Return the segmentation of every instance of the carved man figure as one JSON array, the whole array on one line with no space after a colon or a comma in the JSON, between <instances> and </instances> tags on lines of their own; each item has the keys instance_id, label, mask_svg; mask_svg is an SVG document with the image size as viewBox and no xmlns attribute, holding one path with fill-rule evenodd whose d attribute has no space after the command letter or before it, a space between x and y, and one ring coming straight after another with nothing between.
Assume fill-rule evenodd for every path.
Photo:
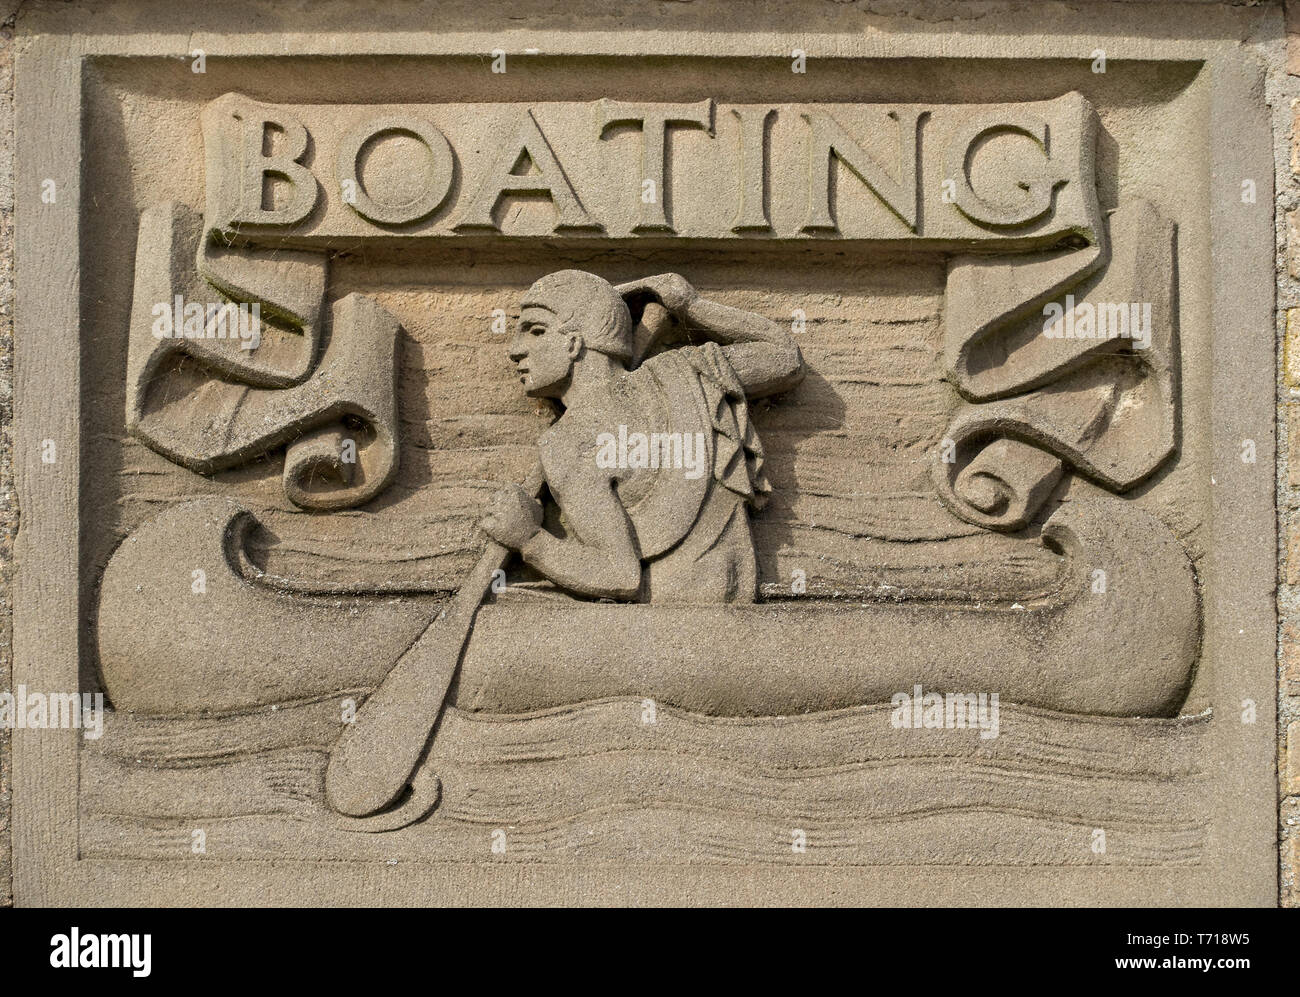
<instances>
[{"instance_id":1,"label":"carved man figure","mask_svg":"<svg viewBox=\"0 0 1300 997\"><path fill-rule=\"evenodd\" d=\"M557 399L564 411L538 442L547 487L559 510L558 535L543 527L542 505L516 485L497 492L481 525L487 533L561 588L586 596L641 602L754 602L757 574L748 511L762 506L770 489L764 475L762 447L748 415L747 400L785 391L803 378L802 358L790 335L766 318L706 300L680 275L666 274L615 287L595 275L567 269L541 278L522 297L519 325L508 348L528 395ZM642 307L655 301L686 329L703 335L705 343L665 349L635 366L634 330L630 307Z\"/></svg>"}]
</instances>

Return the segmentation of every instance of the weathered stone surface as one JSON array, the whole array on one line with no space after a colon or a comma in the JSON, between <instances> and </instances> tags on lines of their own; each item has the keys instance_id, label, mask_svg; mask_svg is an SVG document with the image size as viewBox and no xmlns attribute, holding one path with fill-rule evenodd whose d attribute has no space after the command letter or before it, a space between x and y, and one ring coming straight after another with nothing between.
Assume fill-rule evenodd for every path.
<instances>
[{"instance_id":1,"label":"weathered stone surface","mask_svg":"<svg viewBox=\"0 0 1300 997\"><path fill-rule=\"evenodd\" d=\"M1287 310L1283 365L1286 383L1292 387L1300 386L1300 308L1293 308Z\"/></svg>"},{"instance_id":2,"label":"weathered stone surface","mask_svg":"<svg viewBox=\"0 0 1300 997\"><path fill-rule=\"evenodd\" d=\"M17 526L16 508L13 499L12 423L13 283L13 32L16 1L0 5L0 399L0 492L5 498L0 504L0 562L3 566L0 576L0 690L10 688L12 657L10 580L13 566L12 553L13 536ZM9 731L0 727L0 906L12 904L11 781Z\"/></svg>"},{"instance_id":3,"label":"weathered stone surface","mask_svg":"<svg viewBox=\"0 0 1300 997\"><path fill-rule=\"evenodd\" d=\"M1300 695L1300 630L1292 623L1285 623L1282 628L1281 645L1281 657L1283 685L1281 691L1284 696L1293 696Z\"/></svg>"},{"instance_id":4,"label":"weathered stone surface","mask_svg":"<svg viewBox=\"0 0 1300 997\"><path fill-rule=\"evenodd\" d=\"M24 519L15 592L15 694L107 693L101 737L27 725L14 732L17 902L198 903L204 883L234 902L266 896L244 859L277 859L276 897L289 902L802 901L1148 903L1277 901L1274 396L1272 207L1276 126L1260 97L1282 71L1253 39L1283 37L1282 12L1204 3L1171 34L1169 14L1131 3L1055 12L1035 5L947 29L856 6L801 15L807 37L786 38L778 3L735 31L736 11L697 3L663 11L653 34L621 13L527 8L511 32L493 33L469 5L445 8L436 33L413 12L375 14L387 31L358 35L342 3L322 5L308 28L273 6L247 34L237 4L141 24L126 4L101 8L92 34L53 6L30 14L18 67L17 467ZM922 896L907 870L931 865Z\"/></svg>"}]
</instances>

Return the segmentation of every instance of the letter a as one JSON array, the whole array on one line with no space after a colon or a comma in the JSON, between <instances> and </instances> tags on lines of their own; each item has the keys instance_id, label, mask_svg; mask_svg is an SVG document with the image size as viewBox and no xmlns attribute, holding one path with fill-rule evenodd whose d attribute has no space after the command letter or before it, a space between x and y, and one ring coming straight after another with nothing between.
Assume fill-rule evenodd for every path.
<instances>
[{"instance_id":1,"label":"letter a","mask_svg":"<svg viewBox=\"0 0 1300 997\"><path fill-rule=\"evenodd\" d=\"M600 231L602 227L593 221L582 206L531 111L527 109L521 117L509 141L503 144L495 162L486 172L476 194L455 226L455 231L500 230L492 214L501 197L507 194L526 195L544 195L550 198L559 214L553 231ZM526 160L539 172L520 175L514 171Z\"/></svg>"}]
</instances>

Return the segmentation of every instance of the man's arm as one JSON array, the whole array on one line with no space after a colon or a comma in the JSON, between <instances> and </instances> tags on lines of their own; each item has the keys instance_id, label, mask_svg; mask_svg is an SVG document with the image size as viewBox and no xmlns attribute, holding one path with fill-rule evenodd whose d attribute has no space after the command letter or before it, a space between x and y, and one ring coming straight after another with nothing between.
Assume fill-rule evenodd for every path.
<instances>
[{"instance_id":1,"label":"man's arm","mask_svg":"<svg viewBox=\"0 0 1300 997\"><path fill-rule=\"evenodd\" d=\"M541 526L541 507L521 500L508 488L495 497L481 526L500 543L519 552L524 561L563 588L586 596L623 600L635 599L641 584L641 563L630 521L614 491L611 478L593 462L587 467L579 441L553 436L542 445L542 462L549 490L563 512L569 537L561 540Z\"/></svg>"},{"instance_id":2,"label":"man's arm","mask_svg":"<svg viewBox=\"0 0 1300 997\"><path fill-rule=\"evenodd\" d=\"M627 299L650 298L658 301L682 323L699 330L721 346L749 398L757 398L787 390L800 382L804 375L803 361L792 335L776 323L762 316L704 299L678 274L664 274L621 285L618 289Z\"/></svg>"},{"instance_id":3,"label":"man's arm","mask_svg":"<svg viewBox=\"0 0 1300 997\"><path fill-rule=\"evenodd\" d=\"M551 482L551 492L564 514L570 537L562 540L541 527L519 550L524 561L565 589L592 597L626 600L635 599L641 584L641 564L626 513L614 492L611 480L578 473L558 486Z\"/></svg>"}]
</instances>

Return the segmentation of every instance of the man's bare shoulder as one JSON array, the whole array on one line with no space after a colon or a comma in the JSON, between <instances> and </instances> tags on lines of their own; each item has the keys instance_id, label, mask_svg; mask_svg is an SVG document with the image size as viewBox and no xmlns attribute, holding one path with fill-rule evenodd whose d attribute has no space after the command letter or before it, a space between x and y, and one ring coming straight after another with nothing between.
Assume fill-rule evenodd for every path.
<instances>
[{"instance_id":1,"label":"man's bare shoulder","mask_svg":"<svg viewBox=\"0 0 1300 997\"><path fill-rule=\"evenodd\" d=\"M598 466L596 459L600 434L617 432L617 427L609 425L609 419L599 415L569 411L547 429L538 440L539 453L548 481L571 480L578 478L609 478L609 473Z\"/></svg>"}]
</instances>

